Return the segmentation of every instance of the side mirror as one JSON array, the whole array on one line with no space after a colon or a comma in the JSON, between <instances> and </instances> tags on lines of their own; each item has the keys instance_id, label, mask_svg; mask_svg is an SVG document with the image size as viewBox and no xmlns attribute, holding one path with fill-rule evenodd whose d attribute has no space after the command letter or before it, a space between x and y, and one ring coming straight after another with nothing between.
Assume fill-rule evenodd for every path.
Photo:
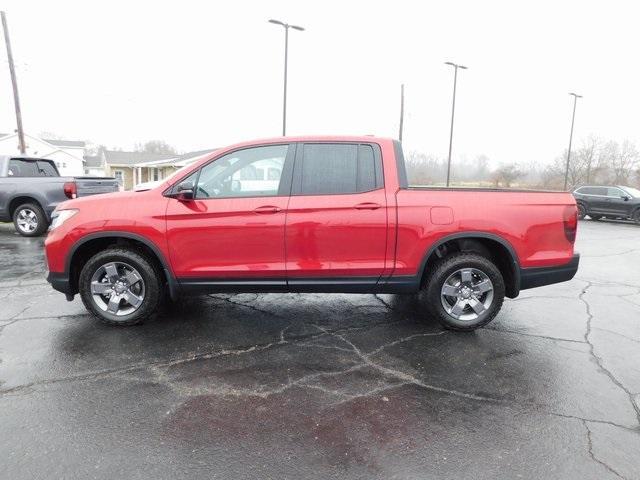
<instances>
[{"instance_id":1,"label":"side mirror","mask_svg":"<svg viewBox=\"0 0 640 480\"><path fill-rule=\"evenodd\" d=\"M177 198L180 200L192 200L194 197L194 185L192 181L186 181L179 184L178 185L176 190L177 194Z\"/></svg>"},{"instance_id":2,"label":"side mirror","mask_svg":"<svg viewBox=\"0 0 640 480\"><path fill-rule=\"evenodd\" d=\"M621 197L624 201L628 201L630 198L629 196L625 195L621 195Z\"/></svg>"}]
</instances>

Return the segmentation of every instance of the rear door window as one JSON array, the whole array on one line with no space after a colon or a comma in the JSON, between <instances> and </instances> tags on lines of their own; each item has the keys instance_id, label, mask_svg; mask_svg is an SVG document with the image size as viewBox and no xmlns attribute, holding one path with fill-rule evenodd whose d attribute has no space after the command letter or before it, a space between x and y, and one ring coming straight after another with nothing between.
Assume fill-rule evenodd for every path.
<instances>
[{"instance_id":1,"label":"rear door window","mask_svg":"<svg viewBox=\"0 0 640 480\"><path fill-rule=\"evenodd\" d=\"M382 165L379 146L367 144L331 143L309 143L302 145L295 166L293 195L351 194L370 191L383 187Z\"/></svg>"},{"instance_id":2,"label":"rear door window","mask_svg":"<svg viewBox=\"0 0 640 480\"><path fill-rule=\"evenodd\" d=\"M19 177L33 177L40 176L37 165L35 161L16 159L10 159L9 163L8 176Z\"/></svg>"}]
</instances>

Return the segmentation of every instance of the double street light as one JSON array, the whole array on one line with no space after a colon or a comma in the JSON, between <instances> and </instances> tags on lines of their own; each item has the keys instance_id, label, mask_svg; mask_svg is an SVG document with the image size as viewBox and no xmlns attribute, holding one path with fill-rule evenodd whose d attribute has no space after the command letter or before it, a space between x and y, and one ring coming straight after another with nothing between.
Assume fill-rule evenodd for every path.
<instances>
[{"instance_id":1,"label":"double street light","mask_svg":"<svg viewBox=\"0 0 640 480\"><path fill-rule=\"evenodd\" d=\"M287 81L288 59L288 42L289 28L300 31L304 31L303 27L295 25L291 25L287 23L274 19L270 19L269 22L283 27L285 31L285 47L284 70L284 78L283 101L283 114L282 135L285 136L286 134L286 124L287 102Z\"/></svg>"},{"instance_id":2,"label":"double street light","mask_svg":"<svg viewBox=\"0 0 640 480\"><path fill-rule=\"evenodd\" d=\"M454 127L455 105L456 98L457 76L458 69L464 70L468 68L462 65L451 62L445 62L445 64L454 67L454 75L453 92L452 109L451 118L450 137L447 169L446 186L448 187L450 183L450 177L451 161L452 149L453 131Z\"/></svg>"}]
</instances>

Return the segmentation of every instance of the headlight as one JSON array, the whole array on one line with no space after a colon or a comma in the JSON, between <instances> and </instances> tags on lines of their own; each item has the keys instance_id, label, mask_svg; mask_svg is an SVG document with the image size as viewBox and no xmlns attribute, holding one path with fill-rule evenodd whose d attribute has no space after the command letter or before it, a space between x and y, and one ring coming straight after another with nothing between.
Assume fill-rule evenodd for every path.
<instances>
[{"instance_id":1,"label":"headlight","mask_svg":"<svg viewBox=\"0 0 640 480\"><path fill-rule=\"evenodd\" d=\"M50 231L60 226L67 220L79 212L77 209L66 209L64 210L57 210L53 212L52 216L52 220L51 224L49 228Z\"/></svg>"}]
</instances>

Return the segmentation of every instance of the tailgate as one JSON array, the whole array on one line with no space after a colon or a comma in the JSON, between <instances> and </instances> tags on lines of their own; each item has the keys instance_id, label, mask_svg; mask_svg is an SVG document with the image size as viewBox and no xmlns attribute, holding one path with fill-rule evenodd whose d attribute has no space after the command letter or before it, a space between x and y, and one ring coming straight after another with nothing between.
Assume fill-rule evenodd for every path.
<instances>
[{"instance_id":1,"label":"tailgate","mask_svg":"<svg viewBox=\"0 0 640 480\"><path fill-rule=\"evenodd\" d=\"M88 196L98 194L115 192L119 190L118 182L112 178L96 178L78 177L75 179L77 187L77 193L78 197Z\"/></svg>"}]
</instances>

